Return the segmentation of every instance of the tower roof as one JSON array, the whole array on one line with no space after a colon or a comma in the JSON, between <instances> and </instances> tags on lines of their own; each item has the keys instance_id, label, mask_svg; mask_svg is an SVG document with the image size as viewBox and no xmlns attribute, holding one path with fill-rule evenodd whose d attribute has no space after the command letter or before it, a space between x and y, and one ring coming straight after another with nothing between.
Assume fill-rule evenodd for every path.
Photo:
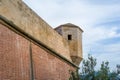
<instances>
[{"instance_id":1,"label":"tower roof","mask_svg":"<svg viewBox=\"0 0 120 80\"><path fill-rule=\"evenodd\" d=\"M77 26L71 23L62 24L65 26Z\"/></svg>"},{"instance_id":2,"label":"tower roof","mask_svg":"<svg viewBox=\"0 0 120 80\"><path fill-rule=\"evenodd\" d=\"M78 26L71 23L65 23L67 24L63 24L55 28L56 29L62 27L67 27L65 26L70 27L74 27L79 28L83 33L83 30Z\"/></svg>"}]
</instances>

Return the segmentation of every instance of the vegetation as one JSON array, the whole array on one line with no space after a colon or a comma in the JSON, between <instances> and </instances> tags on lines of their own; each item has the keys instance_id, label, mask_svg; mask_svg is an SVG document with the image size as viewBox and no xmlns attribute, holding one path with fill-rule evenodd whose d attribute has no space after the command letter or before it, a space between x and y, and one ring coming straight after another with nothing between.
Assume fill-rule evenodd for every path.
<instances>
[{"instance_id":1,"label":"vegetation","mask_svg":"<svg viewBox=\"0 0 120 80\"><path fill-rule=\"evenodd\" d=\"M110 72L109 63L108 61L105 62L104 60L101 64L101 65L100 69L97 71L95 71L95 67L97 64L97 63L96 59L89 54L88 57L88 59L84 60L83 59L82 68L82 72L80 74L80 80L118 80L116 78L118 74L118 73L114 71L115 72Z\"/></svg>"},{"instance_id":2,"label":"vegetation","mask_svg":"<svg viewBox=\"0 0 120 80\"><path fill-rule=\"evenodd\" d=\"M90 55L88 55L88 59L87 60L83 60L82 71L83 76L84 74L84 78L82 79L87 80L89 78L90 79L94 79L95 75L94 77L95 72L95 68L96 64L97 63L95 58L94 58Z\"/></svg>"},{"instance_id":3,"label":"vegetation","mask_svg":"<svg viewBox=\"0 0 120 80\"><path fill-rule=\"evenodd\" d=\"M82 69L80 73L78 71L74 72L71 72L71 78L70 76L69 80L120 80L118 77L118 74L120 74L120 71L119 73L120 69L120 65L117 65L117 70L119 71L116 71L110 72L109 63L108 61L103 61L101 64L101 65L100 69L96 71L95 68L95 67L97 64L97 60L89 54L87 59L85 60L83 60L82 64L82 68L80 69Z\"/></svg>"},{"instance_id":4,"label":"vegetation","mask_svg":"<svg viewBox=\"0 0 120 80\"><path fill-rule=\"evenodd\" d=\"M71 72L71 76L70 76L69 80L80 80L80 78L78 70L74 72Z\"/></svg>"}]
</instances>

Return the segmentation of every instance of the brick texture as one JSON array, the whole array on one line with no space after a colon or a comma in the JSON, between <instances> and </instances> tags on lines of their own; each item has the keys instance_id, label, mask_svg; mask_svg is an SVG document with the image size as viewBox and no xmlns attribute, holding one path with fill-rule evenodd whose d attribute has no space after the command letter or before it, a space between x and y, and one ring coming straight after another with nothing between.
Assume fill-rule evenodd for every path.
<instances>
[{"instance_id":1,"label":"brick texture","mask_svg":"<svg viewBox=\"0 0 120 80\"><path fill-rule=\"evenodd\" d=\"M30 80L30 70L29 66L30 62L29 53L29 41L28 41L22 37L10 30L4 26L0 24L0 80Z\"/></svg>"},{"instance_id":2,"label":"brick texture","mask_svg":"<svg viewBox=\"0 0 120 80\"><path fill-rule=\"evenodd\" d=\"M63 60L52 54L51 53L51 52L46 49L43 48L33 43L32 42L30 46L30 41L21 36L17 34L11 30L9 29L5 26L1 24L0 25L0 80L31 80L31 66L30 53L32 53L33 74L34 80L68 80L70 76L70 72L68 71L74 71L76 68L69 64ZM30 47L31 45L31 49L30 51Z\"/></svg>"},{"instance_id":3,"label":"brick texture","mask_svg":"<svg viewBox=\"0 0 120 80\"><path fill-rule=\"evenodd\" d=\"M70 76L70 72L68 71L73 71L75 70L74 67L71 66L60 59L52 55L43 49L38 46L34 44L32 44L32 53L33 57L34 69L35 80L68 80Z\"/></svg>"}]
</instances>

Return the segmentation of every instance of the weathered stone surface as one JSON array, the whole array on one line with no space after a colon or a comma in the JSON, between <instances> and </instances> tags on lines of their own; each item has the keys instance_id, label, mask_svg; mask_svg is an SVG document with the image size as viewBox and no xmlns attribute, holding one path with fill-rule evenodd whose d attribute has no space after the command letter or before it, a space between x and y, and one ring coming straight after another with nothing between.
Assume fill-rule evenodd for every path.
<instances>
[{"instance_id":1,"label":"weathered stone surface","mask_svg":"<svg viewBox=\"0 0 120 80\"><path fill-rule=\"evenodd\" d=\"M71 59L69 55L70 55L69 53L69 49L67 41L55 31L41 18L26 5L21 1L23 0L1 0L0 5L0 15L1 15L5 17L9 20L13 22L15 24L21 29L43 43L58 53L66 58L70 61L71 61Z\"/></svg>"},{"instance_id":2,"label":"weathered stone surface","mask_svg":"<svg viewBox=\"0 0 120 80\"><path fill-rule=\"evenodd\" d=\"M83 30L79 27L73 24L69 23L66 24L58 26L60 27L55 28L56 31L65 38L68 42L70 53L71 58L74 63L78 65L79 65L82 59L82 34ZM69 39L70 36L70 41Z\"/></svg>"}]
</instances>

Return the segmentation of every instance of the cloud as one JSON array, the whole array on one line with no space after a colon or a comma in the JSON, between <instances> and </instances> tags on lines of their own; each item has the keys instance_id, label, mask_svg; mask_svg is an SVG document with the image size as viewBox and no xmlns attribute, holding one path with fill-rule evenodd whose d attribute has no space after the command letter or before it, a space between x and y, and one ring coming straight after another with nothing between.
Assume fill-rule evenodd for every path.
<instances>
[{"instance_id":1,"label":"cloud","mask_svg":"<svg viewBox=\"0 0 120 80\"><path fill-rule=\"evenodd\" d=\"M115 5L120 3L120 1L118 0L98 0L100 1L96 0L82 0L83 2L94 5L111 5L115 4Z\"/></svg>"},{"instance_id":2,"label":"cloud","mask_svg":"<svg viewBox=\"0 0 120 80\"><path fill-rule=\"evenodd\" d=\"M99 43L106 45L111 44L115 44L120 42L120 37L116 37L114 38L109 38L102 40L99 41ZM120 36L120 34L118 35Z\"/></svg>"},{"instance_id":3,"label":"cloud","mask_svg":"<svg viewBox=\"0 0 120 80\"><path fill-rule=\"evenodd\" d=\"M91 25L96 22L98 22L105 17L109 15L111 16L116 13L118 13L118 10L120 10L119 5L106 5L108 6L104 5L105 6L101 5L93 5L89 3L90 4L86 3L88 4L84 3L89 1L85 0L68 0L70 1L66 0L65 1L61 0L55 0L51 1L47 0L40 0L42 1L36 0L23 0L30 6L31 6L34 11L35 11L42 17L47 21L54 27L55 27L62 23L68 22L72 22L79 25L83 25L86 26L91 24ZM55 20L56 22L53 21Z\"/></svg>"}]
</instances>

